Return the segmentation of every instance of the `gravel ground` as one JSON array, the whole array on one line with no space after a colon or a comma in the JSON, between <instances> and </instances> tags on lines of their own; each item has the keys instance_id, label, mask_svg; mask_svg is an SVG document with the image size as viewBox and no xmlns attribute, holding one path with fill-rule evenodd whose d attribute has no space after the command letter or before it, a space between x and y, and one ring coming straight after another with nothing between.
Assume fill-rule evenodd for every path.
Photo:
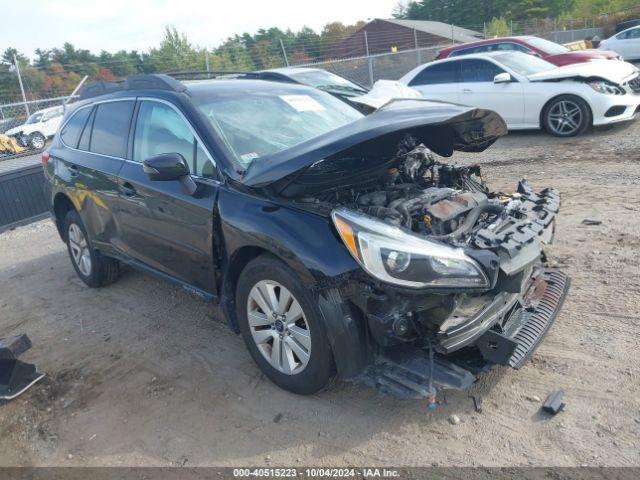
<instances>
[{"instance_id":1,"label":"gravel ground","mask_svg":"<svg viewBox=\"0 0 640 480\"><path fill-rule=\"evenodd\" d=\"M526 177L538 189L552 184L563 193L563 204L557 225L556 243L549 252L555 265L569 273L574 281L561 315L530 363L519 371L500 369L483 379L475 389L483 394L483 413L476 413L467 393L447 392L439 409L430 412L423 401L403 401L380 396L366 387L340 382L324 393L304 398L279 390L258 372L240 338L227 329L218 310L189 294L129 269L114 286L90 291L76 277L52 223L45 221L0 234L0 331L5 335L27 332L35 345L22 358L38 364L47 377L16 400L0 406L0 465L299 465L492 466L525 465L566 466L585 465L640 466L640 370L638 353L640 333L640 163L639 146L640 123L594 132L577 139L559 140L537 132L512 134L484 153L457 155L459 162L480 161L484 166L486 178L495 189L512 190L519 178ZM552 418L539 413L540 401L554 388L566 389L567 410ZM600 226L583 225L586 218L603 221Z\"/></svg>"}]
</instances>

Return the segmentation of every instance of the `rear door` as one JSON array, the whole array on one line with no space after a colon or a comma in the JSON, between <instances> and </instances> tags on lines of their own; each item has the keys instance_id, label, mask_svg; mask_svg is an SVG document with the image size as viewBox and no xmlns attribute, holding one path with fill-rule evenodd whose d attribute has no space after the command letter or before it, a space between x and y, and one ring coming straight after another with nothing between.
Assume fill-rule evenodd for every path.
<instances>
[{"instance_id":1,"label":"rear door","mask_svg":"<svg viewBox=\"0 0 640 480\"><path fill-rule=\"evenodd\" d=\"M50 154L54 161L54 172L59 185L70 198L80 215L91 240L95 246L107 253L115 251L114 247L119 241L119 233L115 220L115 211L118 199L118 189L117 176L126 156L128 136L135 100L114 100L79 109L65 123L60 132L60 141L65 146L52 148Z\"/></svg>"},{"instance_id":2,"label":"rear door","mask_svg":"<svg viewBox=\"0 0 640 480\"><path fill-rule=\"evenodd\" d=\"M459 60L449 61L428 65L409 82L409 86L419 91L423 97L428 99L459 103L459 91L457 83L459 76Z\"/></svg>"},{"instance_id":3,"label":"rear door","mask_svg":"<svg viewBox=\"0 0 640 480\"><path fill-rule=\"evenodd\" d=\"M624 53L621 52L625 60L635 60L640 59L640 27L627 31L627 36L625 40L621 42L623 46Z\"/></svg>"},{"instance_id":4,"label":"rear door","mask_svg":"<svg viewBox=\"0 0 640 480\"><path fill-rule=\"evenodd\" d=\"M460 59L460 103L471 106L492 110L500 114L509 126L522 124L524 117L524 102L523 87L521 83L514 79L508 83L494 83L495 76L501 73L506 73L502 68L490 61L482 59Z\"/></svg>"},{"instance_id":5,"label":"rear door","mask_svg":"<svg viewBox=\"0 0 640 480\"><path fill-rule=\"evenodd\" d=\"M143 264L208 293L214 293L213 232L213 210L218 191L217 173L213 159L206 150L193 128L176 105L163 100L150 98L139 100L131 133L130 160L125 163L119 175L119 200L118 221L123 233L123 245L128 255ZM142 162L146 159L164 153L179 153L185 158L193 179L198 185L198 191L193 196L184 191L179 181L151 181L144 172Z\"/></svg>"}]
</instances>

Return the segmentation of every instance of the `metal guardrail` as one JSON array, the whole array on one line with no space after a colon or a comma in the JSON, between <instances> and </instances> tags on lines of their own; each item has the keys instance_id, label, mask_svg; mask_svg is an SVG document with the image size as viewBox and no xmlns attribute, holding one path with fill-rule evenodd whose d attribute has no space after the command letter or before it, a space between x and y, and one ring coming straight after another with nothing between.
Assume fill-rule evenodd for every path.
<instances>
[{"instance_id":1,"label":"metal guardrail","mask_svg":"<svg viewBox=\"0 0 640 480\"><path fill-rule=\"evenodd\" d=\"M47 217L49 209L43 188L44 174L38 156L32 155L17 159L0 162L0 232Z\"/></svg>"}]
</instances>

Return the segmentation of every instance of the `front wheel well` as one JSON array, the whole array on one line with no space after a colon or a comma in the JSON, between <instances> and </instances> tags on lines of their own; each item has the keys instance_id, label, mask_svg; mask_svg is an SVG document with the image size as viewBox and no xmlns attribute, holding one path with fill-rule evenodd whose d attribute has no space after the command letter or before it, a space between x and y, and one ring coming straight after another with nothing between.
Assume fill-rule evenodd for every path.
<instances>
[{"instance_id":1,"label":"front wheel well","mask_svg":"<svg viewBox=\"0 0 640 480\"><path fill-rule=\"evenodd\" d=\"M68 196L62 193L59 193L54 197L53 208L55 216L56 226L59 234L62 240L66 242L66 239L64 229L64 223L67 213L72 210L76 210L72 202Z\"/></svg>"},{"instance_id":2,"label":"front wheel well","mask_svg":"<svg viewBox=\"0 0 640 480\"><path fill-rule=\"evenodd\" d=\"M235 305L236 285L242 271L249 262L261 255L271 253L262 248L253 246L246 246L241 248L233 254L225 268L220 291L220 302L227 321L234 332L238 333L240 332L238 324Z\"/></svg>"},{"instance_id":3,"label":"front wheel well","mask_svg":"<svg viewBox=\"0 0 640 480\"><path fill-rule=\"evenodd\" d=\"M561 97L566 96L574 97L584 102L589 112L590 118L590 125L587 127L591 127L593 123L593 112L589 103L589 102L580 96L575 94L558 94L548 100L543 106L540 112L539 119L539 124L541 129L545 130L544 116L549 105L554 101Z\"/></svg>"}]
</instances>

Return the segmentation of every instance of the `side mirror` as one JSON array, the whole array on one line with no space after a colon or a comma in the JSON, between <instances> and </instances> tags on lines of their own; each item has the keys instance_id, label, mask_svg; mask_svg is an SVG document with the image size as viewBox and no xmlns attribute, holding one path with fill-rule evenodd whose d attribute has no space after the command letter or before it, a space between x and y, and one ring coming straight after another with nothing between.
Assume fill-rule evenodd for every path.
<instances>
[{"instance_id":1,"label":"side mirror","mask_svg":"<svg viewBox=\"0 0 640 480\"><path fill-rule=\"evenodd\" d=\"M143 161L143 169L151 181L169 181L178 180L182 177L188 176L189 172L183 156L178 153L165 153L147 159Z\"/></svg>"},{"instance_id":2,"label":"side mirror","mask_svg":"<svg viewBox=\"0 0 640 480\"><path fill-rule=\"evenodd\" d=\"M513 80L510 74L506 72L504 72L499 74L494 77L494 83L497 84L505 83L509 83Z\"/></svg>"}]
</instances>

